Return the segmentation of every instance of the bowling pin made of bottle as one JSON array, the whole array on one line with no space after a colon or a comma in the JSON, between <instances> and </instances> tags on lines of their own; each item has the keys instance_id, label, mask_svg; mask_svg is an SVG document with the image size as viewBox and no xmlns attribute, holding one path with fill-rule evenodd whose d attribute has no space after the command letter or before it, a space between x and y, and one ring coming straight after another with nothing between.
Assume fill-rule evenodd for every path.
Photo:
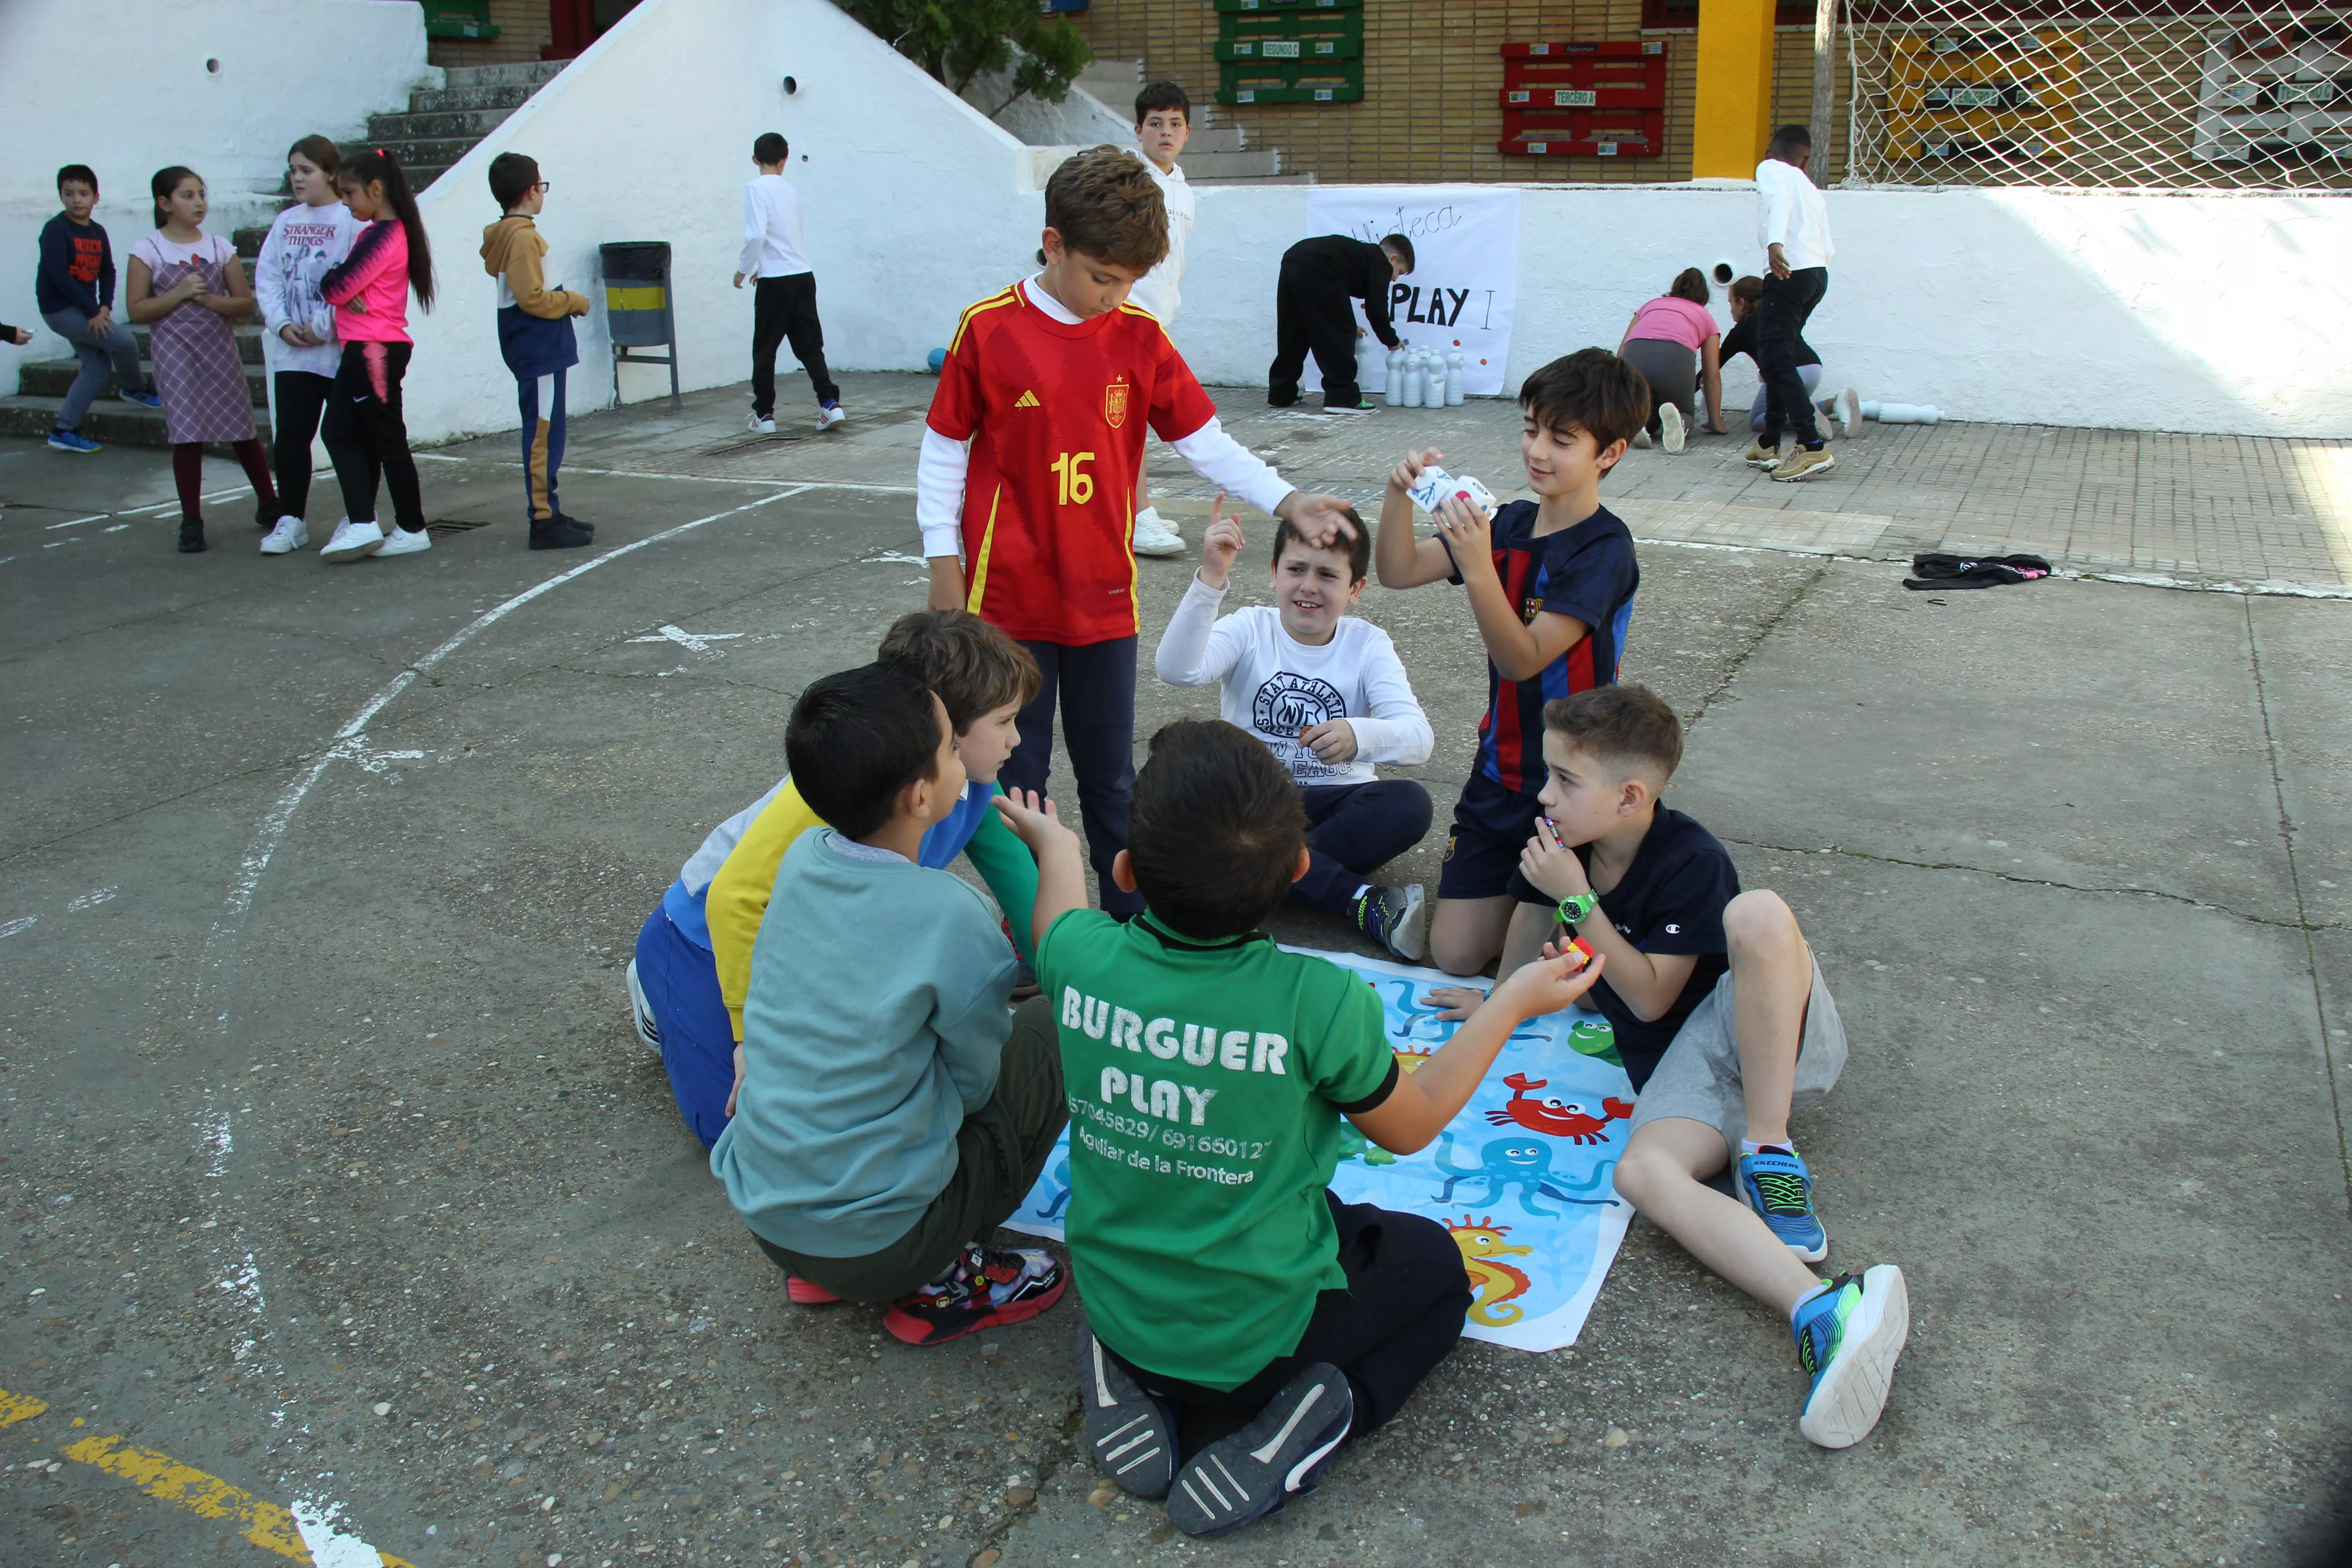
<instances>
[{"instance_id":1,"label":"bowling pin made of bottle","mask_svg":"<svg viewBox=\"0 0 2352 1568\"><path fill-rule=\"evenodd\" d=\"M1463 351L1457 344L1447 353L1447 384L1445 400L1448 405L1458 406L1465 403L1466 365Z\"/></svg>"},{"instance_id":2,"label":"bowling pin made of bottle","mask_svg":"<svg viewBox=\"0 0 2352 1568\"><path fill-rule=\"evenodd\" d=\"M1398 346L1389 349L1386 359L1385 399L1390 407L1402 406L1403 377L1402 369L1404 352L1401 342Z\"/></svg>"},{"instance_id":3,"label":"bowling pin made of bottle","mask_svg":"<svg viewBox=\"0 0 2352 1568\"><path fill-rule=\"evenodd\" d=\"M1419 408L1428 406L1428 384L1429 381L1427 355L1424 351L1415 350L1412 354L1408 371L1408 406Z\"/></svg>"}]
</instances>

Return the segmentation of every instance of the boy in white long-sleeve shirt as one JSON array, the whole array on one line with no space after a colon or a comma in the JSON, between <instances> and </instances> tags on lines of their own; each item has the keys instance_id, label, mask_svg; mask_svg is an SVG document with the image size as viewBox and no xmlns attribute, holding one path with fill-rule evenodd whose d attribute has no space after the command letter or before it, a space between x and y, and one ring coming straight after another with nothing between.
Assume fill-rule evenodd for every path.
<instances>
[{"instance_id":1,"label":"boy in white long-sleeve shirt","mask_svg":"<svg viewBox=\"0 0 2352 1568\"><path fill-rule=\"evenodd\" d=\"M1766 273L1758 309L1755 349L1767 396L1765 429L1744 458L1777 480L1796 480L1828 471L1835 463L1817 426L1814 411L1796 363L1803 328L1827 290L1828 265L1834 254L1824 196L1805 173L1812 147L1807 128L1791 124L1779 128L1755 174L1759 197L1759 242L1766 253ZM1784 426L1794 432L1796 447L1784 455L1780 448Z\"/></svg>"},{"instance_id":2,"label":"boy in white long-sleeve shirt","mask_svg":"<svg viewBox=\"0 0 2352 1568\"><path fill-rule=\"evenodd\" d=\"M1165 329L1172 326L1180 303L1188 238L1197 213L1197 199L1177 159L1190 137L1190 100L1182 86L1164 79L1148 84L1136 97L1135 132L1148 169L1160 190L1167 211L1168 252L1130 290L1130 301L1151 312ZM1184 540L1150 502L1147 473L1139 468L1136 487L1137 507L1132 547L1137 554L1161 557L1181 554Z\"/></svg>"},{"instance_id":3,"label":"boy in white long-sleeve shirt","mask_svg":"<svg viewBox=\"0 0 2352 1568\"><path fill-rule=\"evenodd\" d=\"M786 340L808 375L820 408L815 428L825 431L846 418L824 361L823 331L816 307L814 277L803 244L799 197L782 172L789 160L789 144L780 133L767 132L755 139L752 154L759 174L745 186L745 237L733 281L740 289L747 278L755 279L751 432L774 433L774 371L777 350Z\"/></svg>"},{"instance_id":4,"label":"boy in white long-sleeve shirt","mask_svg":"<svg viewBox=\"0 0 2352 1568\"><path fill-rule=\"evenodd\" d=\"M1350 510L1356 534L1322 548L1307 543L1286 521L1276 526L1271 581L1273 606L1250 606L1217 618L1231 567L1244 541L1238 519L1223 516L1214 506L1199 571L1158 644L1155 667L1162 681L1185 687L1221 683L1221 717L1260 739L1288 769L1305 799L1310 868L1289 889L1293 902L1349 917L1360 931L1405 959L1419 961L1426 952L1427 908L1423 886L1384 887L1371 882L1370 873L1422 840L1432 821L1432 798L1416 781L1379 778L1374 763L1416 765L1430 758L1434 736L1386 631L1346 614L1360 597L1369 574L1371 537Z\"/></svg>"}]
</instances>

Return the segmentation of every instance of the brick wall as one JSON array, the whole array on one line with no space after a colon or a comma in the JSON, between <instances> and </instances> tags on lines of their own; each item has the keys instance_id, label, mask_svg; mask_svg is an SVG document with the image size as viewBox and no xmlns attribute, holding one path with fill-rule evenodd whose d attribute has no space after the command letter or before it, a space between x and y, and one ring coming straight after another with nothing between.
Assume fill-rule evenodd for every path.
<instances>
[{"instance_id":1,"label":"brick wall","mask_svg":"<svg viewBox=\"0 0 2352 1568\"><path fill-rule=\"evenodd\" d=\"M438 38L429 40L429 63L441 67L483 65L520 61L535 62L541 58L541 47L552 40L548 0L488 0L489 19L501 29L499 38L486 41Z\"/></svg>"},{"instance_id":2,"label":"brick wall","mask_svg":"<svg viewBox=\"0 0 2352 1568\"><path fill-rule=\"evenodd\" d=\"M1216 106L1218 120L1244 127L1253 143L1280 147L1289 163L1327 182L1559 181L1644 182L1687 179L1695 90L1695 32L1643 30L1641 0L1364 0L1365 99L1354 104ZM1495 97L1504 79L1498 47L1507 41L1603 41L1662 39L1668 47L1664 153L1641 159L1509 157L1495 151L1503 121ZM1211 47L1217 36L1217 16L1208 0L1094 0L1090 10L1073 18L1100 58L1144 58L1152 76L1180 79L1199 100L1211 99L1221 78ZM1811 28L1780 29L1775 116L1802 121L1809 113L1811 75Z\"/></svg>"}]
</instances>

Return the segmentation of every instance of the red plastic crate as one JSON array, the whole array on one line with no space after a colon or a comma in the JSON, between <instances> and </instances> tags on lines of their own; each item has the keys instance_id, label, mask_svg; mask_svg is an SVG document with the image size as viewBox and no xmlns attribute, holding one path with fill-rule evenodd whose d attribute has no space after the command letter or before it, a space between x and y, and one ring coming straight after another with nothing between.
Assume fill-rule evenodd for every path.
<instances>
[{"instance_id":1,"label":"red plastic crate","mask_svg":"<svg viewBox=\"0 0 2352 1568\"><path fill-rule=\"evenodd\" d=\"M1510 43L1500 46L1506 80L1496 98L1503 113L1503 134L1496 150L1513 156L1654 156L1664 154L1665 42L1641 41Z\"/></svg>"}]
</instances>

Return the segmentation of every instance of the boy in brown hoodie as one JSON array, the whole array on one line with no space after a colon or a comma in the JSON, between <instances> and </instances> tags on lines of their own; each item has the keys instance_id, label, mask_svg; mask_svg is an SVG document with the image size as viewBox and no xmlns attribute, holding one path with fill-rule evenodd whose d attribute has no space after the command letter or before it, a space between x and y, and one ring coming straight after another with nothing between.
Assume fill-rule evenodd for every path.
<instances>
[{"instance_id":1,"label":"boy in brown hoodie","mask_svg":"<svg viewBox=\"0 0 2352 1568\"><path fill-rule=\"evenodd\" d=\"M557 477L564 445L565 373L579 358L571 317L587 314L589 300L584 294L544 286L543 260L549 247L532 221L543 205L547 186L533 158L508 152L491 161L488 184L505 216L486 228L481 251L487 272L499 279L499 326L502 355L517 380L531 550L583 547L593 539L593 527L562 513L557 498Z\"/></svg>"}]
</instances>

